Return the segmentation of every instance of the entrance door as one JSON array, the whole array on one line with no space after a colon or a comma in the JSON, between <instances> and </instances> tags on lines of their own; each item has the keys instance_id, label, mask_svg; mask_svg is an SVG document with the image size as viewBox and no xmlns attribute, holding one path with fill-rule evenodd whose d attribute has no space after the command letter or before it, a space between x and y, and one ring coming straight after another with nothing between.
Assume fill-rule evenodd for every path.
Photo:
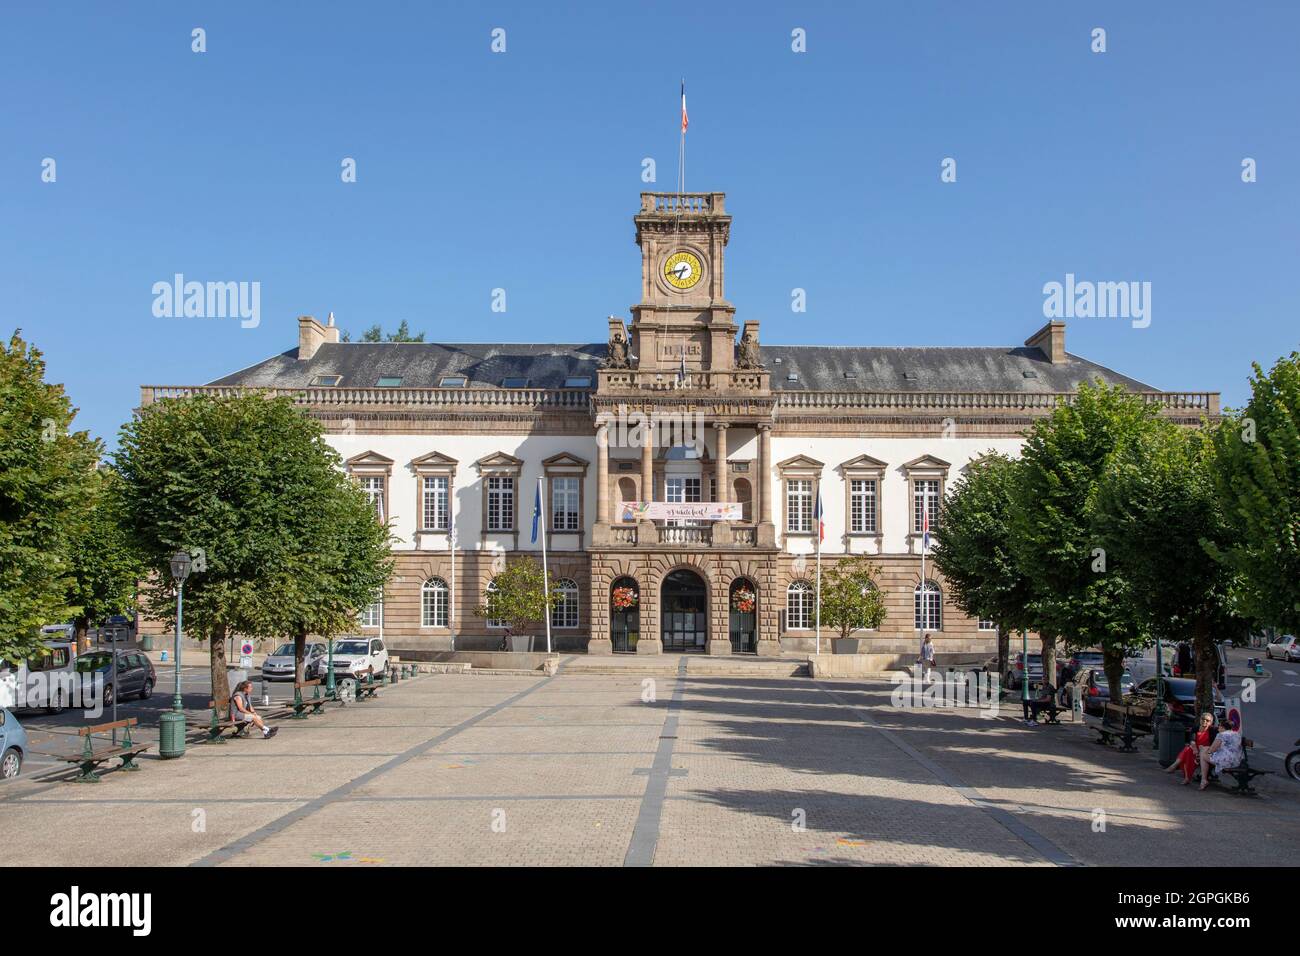
<instances>
[{"instance_id":1,"label":"entrance door","mask_svg":"<svg viewBox=\"0 0 1300 956\"><path fill-rule=\"evenodd\" d=\"M625 577L615 581L611 590L611 638L613 651L636 653L639 636L639 592L636 580Z\"/></svg>"},{"instance_id":2,"label":"entrance door","mask_svg":"<svg viewBox=\"0 0 1300 956\"><path fill-rule=\"evenodd\" d=\"M665 483L665 498L668 503L701 502L701 481L700 477L684 476L667 476ZM683 520L671 520L666 523L670 526L692 526L694 522Z\"/></svg>"},{"instance_id":3,"label":"entrance door","mask_svg":"<svg viewBox=\"0 0 1300 956\"><path fill-rule=\"evenodd\" d=\"M756 591L752 583L744 579L737 579L731 586L729 596L730 605L729 620L730 637L733 653L753 653L757 652L756 617Z\"/></svg>"},{"instance_id":4,"label":"entrance door","mask_svg":"<svg viewBox=\"0 0 1300 956\"><path fill-rule=\"evenodd\" d=\"M692 571L681 569L671 573L664 579L661 601L661 636L663 651L704 652L707 644L707 593L704 581Z\"/></svg>"}]
</instances>

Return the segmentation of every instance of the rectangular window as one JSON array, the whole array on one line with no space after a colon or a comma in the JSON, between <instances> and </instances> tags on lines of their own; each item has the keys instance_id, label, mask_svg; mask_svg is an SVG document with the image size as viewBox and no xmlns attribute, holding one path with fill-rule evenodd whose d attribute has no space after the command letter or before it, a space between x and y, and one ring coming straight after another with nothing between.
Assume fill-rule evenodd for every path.
<instances>
[{"instance_id":1,"label":"rectangular window","mask_svg":"<svg viewBox=\"0 0 1300 956\"><path fill-rule=\"evenodd\" d=\"M513 476L489 476L488 481L487 530L491 532L506 531L513 531L515 524L515 480Z\"/></svg>"},{"instance_id":2,"label":"rectangular window","mask_svg":"<svg viewBox=\"0 0 1300 956\"><path fill-rule=\"evenodd\" d=\"M995 621L982 619L978 623L978 629L981 631L993 631L997 630Z\"/></svg>"},{"instance_id":3,"label":"rectangular window","mask_svg":"<svg viewBox=\"0 0 1300 956\"><path fill-rule=\"evenodd\" d=\"M464 387L467 383L466 377L462 376L443 376L440 381L440 387L448 388L455 387Z\"/></svg>"},{"instance_id":4,"label":"rectangular window","mask_svg":"<svg viewBox=\"0 0 1300 956\"><path fill-rule=\"evenodd\" d=\"M588 376L567 377L564 382L564 388L587 388L591 387L591 378Z\"/></svg>"},{"instance_id":5,"label":"rectangular window","mask_svg":"<svg viewBox=\"0 0 1300 956\"><path fill-rule=\"evenodd\" d=\"M384 376L377 379L376 387L400 387L403 381L403 377Z\"/></svg>"},{"instance_id":6,"label":"rectangular window","mask_svg":"<svg viewBox=\"0 0 1300 956\"><path fill-rule=\"evenodd\" d=\"M850 532L857 534L877 534L877 483L875 479L853 479L850 484Z\"/></svg>"},{"instance_id":7,"label":"rectangular window","mask_svg":"<svg viewBox=\"0 0 1300 956\"><path fill-rule=\"evenodd\" d=\"M382 616L382 601L376 601L362 609L359 620L360 627L379 627Z\"/></svg>"},{"instance_id":8,"label":"rectangular window","mask_svg":"<svg viewBox=\"0 0 1300 956\"><path fill-rule=\"evenodd\" d=\"M426 530L447 530L449 526L449 478L445 476L426 476L423 478L422 527Z\"/></svg>"},{"instance_id":9,"label":"rectangular window","mask_svg":"<svg viewBox=\"0 0 1300 956\"><path fill-rule=\"evenodd\" d=\"M670 476L665 479L665 501L673 503L701 502L701 477L686 477ZM682 519L667 521L668 526L678 526L682 527L695 526L696 522Z\"/></svg>"},{"instance_id":10,"label":"rectangular window","mask_svg":"<svg viewBox=\"0 0 1300 956\"><path fill-rule=\"evenodd\" d=\"M791 479L787 481L786 498L786 531L793 533L807 533L812 531L812 514L813 508L812 483L811 479Z\"/></svg>"},{"instance_id":11,"label":"rectangular window","mask_svg":"<svg viewBox=\"0 0 1300 956\"><path fill-rule=\"evenodd\" d=\"M579 531L581 527L579 508L580 494L579 477L557 477L551 479L551 502L552 530L562 532Z\"/></svg>"},{"instance_id":12,"label":"rectangular window","mask_svg":"<svg viewBox=\"0 0 1300 956\"><path fill-rule=\"evenodd\" d=\"M913 533L919 534L923 532L923 515L928 513L929 519L929 529L932 533L938 528L939 497L940 481L936 479L916 479L913 484Z\"/></svg>"},{"instance_id":13,"label":"rectangular window","mask_svg":"<svg viewBox=\"0 0 1300 956\"><path fill-rule=\"evenodd\" d=\"M381 476L361 476L360 481L360 486L369 499L377 517L381 521L385 521L385 511L384 492L385 478Z\"/></svg>"}]
</instances>

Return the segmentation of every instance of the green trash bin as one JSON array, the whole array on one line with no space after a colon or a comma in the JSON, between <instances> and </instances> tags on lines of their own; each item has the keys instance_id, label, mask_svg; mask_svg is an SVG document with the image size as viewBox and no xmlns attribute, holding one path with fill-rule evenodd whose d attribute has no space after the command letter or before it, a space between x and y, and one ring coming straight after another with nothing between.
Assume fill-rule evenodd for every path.
<instances>
[{"instance_id":1,"label":"green trash bin","mask_svg":"<svg viewBox=\"0 0 1300 956\"><path fill-rule=\"evenodd\" d=\"M1166 719L1159 724L1157 730L1158 759L1162 767L1167 767L1174 763L1187 741L1187 730L1181 723Z\"/></svg>"},{"instance_id":2,"label":"green trash bin","mask_svg":"<svg viewBox=\"0 0 1300 956\"><path fill-rule=\"evenodd\" d=\"M144 635L142 639L142 649L147 652L154 650L154 639L153 635Z\"/></svg>"}]
</instances>

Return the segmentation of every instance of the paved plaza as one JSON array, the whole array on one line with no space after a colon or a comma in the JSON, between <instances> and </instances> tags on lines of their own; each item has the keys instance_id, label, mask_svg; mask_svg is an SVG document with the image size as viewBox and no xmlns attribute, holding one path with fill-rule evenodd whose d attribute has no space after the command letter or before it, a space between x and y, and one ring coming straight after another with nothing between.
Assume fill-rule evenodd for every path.
<instances>
[{"instance_id":1,"label":"paved plaza","mask_svg":"<svg viewBox=\"0 0 1300 956\"><path fill-rule=\"evenodd\" d=\"M1149 864L1184 866L1284 863L1285 848L1300 845L1300 785L1274 775L1262 778L1258 798L1237 798L1216 787L1202 794L1159 773L1150 750L1127 756L1097 745L1079 725L1026 729L1008 709L990 720L972 709L902 710L891 706L889 682L691 675L684 668L675 676L558 673L554 676L427 675L386 688L377 700L353 703L308 720L284 721L278 737L190 747L183 760L145 759L141 773L109 772L98 785L25 778L0 787L0 823L8 865L737 865L878 864L1071 866Z\"/></svg>"}]
</instances>

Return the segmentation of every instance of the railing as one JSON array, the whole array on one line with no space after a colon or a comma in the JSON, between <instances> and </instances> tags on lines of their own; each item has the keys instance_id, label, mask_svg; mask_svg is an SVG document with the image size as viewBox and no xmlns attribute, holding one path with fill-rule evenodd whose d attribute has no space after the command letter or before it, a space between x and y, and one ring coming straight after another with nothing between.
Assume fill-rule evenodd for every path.
<instances>
[{"instance_id":1,"label":"railing","mask_svg":"<svg viewBox=\"0 0 1300 956\"><path fill-rule=\"evenodd\" d=\"M623 525L612 525L610 529L612 542L616 544L636 545L638 541L638 531L637 526L633 525L629 526Z\"/></svg>"},{"instance_id":2,"label":"railing","mask_svg":"<svg viewBox=\"0 0 1300 956\"><path fill-rule=\"evenodd\" d=\"M613 369L599 371L601 391L633 390L674 391L686 389L728 391L767 391L770 373L765 370L688 371L684 374L674 369L657 370Z\"/></svg>"},{"instance_id":3,"label":"railing","mask_svg":"<svg viewBox=\"0 0 1300 956\"><path fill-rule=\"evenodd\" d=\"M732 543L736 545L746 545L751 546L756 544L757 536L755 527L732 526Z\"/></svg>"},{"instance_id":4,"label":"railing","mask_svg":"<svg viewBox=\"0 0 1300 956\"><path fill-rule=\"evenodd\" d=\"M710 545L712 541L712 530L710 526L697 527L659 526L659 544L688 545Z\"/></svg>"},{"instance_id":5,"label":"railing","mask_svg":"<svg viewBox=\"0 0 1300 956\"><path fill-rule=\"evenodd\" d=\"M686 215L723 214L724 193L641 193L642 206L641 212L646 214L655 213L677 215Z\"/></svg>"},{"instance_id":6,"label":"railing","mask_svg":"<svg viewBox=\"0 0 1300 956\"><path fill-rule=\"evenodd\" d=\"M246 386L141 386L141 405L148 405L160 400L205 395L224 397L258 393L289 397L300 405L366 407L463 407L475 409L502 408L538 409L555 408L587 411L591 392L578 389L436 388L324 387L284 388L261 388Z\"/></svg>"},{"instance_id":7,"label":"railing","mask_svg":"<svg viewBox=\"0 0 1300 956\"><path fill-rule=\"evenodd\" d=\"M937 409L951 410L962 409L1022 411L1035 410L1049 411L1058 405L1073 403L1076 392L928 392L781 391L777 393L777 407L784 409L863 409L896 410ZM1199 411L1211 415L1219 414L1220 393L1204 392L1138 392L1144 401L1172 411Z\"/></svg>"}]
</instances>

